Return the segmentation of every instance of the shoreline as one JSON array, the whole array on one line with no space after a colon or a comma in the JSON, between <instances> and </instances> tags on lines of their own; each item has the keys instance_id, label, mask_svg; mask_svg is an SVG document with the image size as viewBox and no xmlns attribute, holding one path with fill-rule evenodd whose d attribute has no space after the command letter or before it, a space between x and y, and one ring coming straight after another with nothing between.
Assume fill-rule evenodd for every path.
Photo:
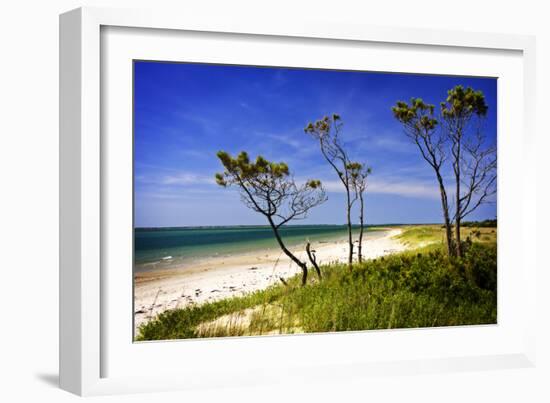
<instances>
[{"instance_id":1,"label":"shoreline","mask_svg":"<svg viewBox=\"0 0 550 403\"><path fill-rule=\"evenodd\" d=\"M216 250L215 252L211 251L210 254L198 254L193 257L169 256L170 252L166 251L164 256L148 261L139 262L134 265L134 273L152 272L156 272L175 269L188 269L206 263L211 263L236 257L255 256L259 254L279 253L281 250L272 236L270 231L270 240L274 242L269 246L262 246L252 245L243 250L220 252ZM312 239L310 244L330 244L339 241L343 241L347 240L347 233L343 231L339 231L342 233L328 234L323 234L321 239ZM364 241L383 235L392 227L373 227L365 230ZM305 239L301 236L299 240L285 238L285 243L290 250L302 247ZM354 228L354 238L359 234ZM259 227L264 228L264 226Z\"/></svg>"},{"instance_id":2,"label":"shoreline","mask_svg":"<svg viewBox=\"0 0 550 403\"><path fill-rule=\"evenodd\" d=\"M242 254L207 258L199 260L190 267L180 267L134 272L134 327L136 331L140 325L166 310L191 306L237 296L263 289L280 282L280 277L287 279L302 271L279 250L268 249ZM371 259L408 249L405 245L393 238L402 232L402 229L388 228L382 236L363 240L364 259ZM345 262L347 258L347 241L341 238L336 240L312 242L312 246L316 251L317 260L320 265L336 262ZM307 260L304 248L300 246L290 248L299 258Z\"/></svg>"}]
</instances>

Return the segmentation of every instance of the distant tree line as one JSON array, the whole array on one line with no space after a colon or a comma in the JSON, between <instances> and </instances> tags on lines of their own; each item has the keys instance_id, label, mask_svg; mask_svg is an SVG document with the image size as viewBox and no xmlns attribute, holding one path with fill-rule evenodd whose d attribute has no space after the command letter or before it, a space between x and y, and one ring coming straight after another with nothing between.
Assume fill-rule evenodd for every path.
<instances>
[{"instance_id":1,"label":"distant tree line","mask_svg":"<svg viewBox=\"0 0 550 403\"><path fill-rule=\"evenodd\" d=\"M463 228L464 227L473 228L471 227L478 228L492 228L497 227L497 219L486 219L488 220L478 221L466 221L461 224Z\"/></svg>"}]
</instances>

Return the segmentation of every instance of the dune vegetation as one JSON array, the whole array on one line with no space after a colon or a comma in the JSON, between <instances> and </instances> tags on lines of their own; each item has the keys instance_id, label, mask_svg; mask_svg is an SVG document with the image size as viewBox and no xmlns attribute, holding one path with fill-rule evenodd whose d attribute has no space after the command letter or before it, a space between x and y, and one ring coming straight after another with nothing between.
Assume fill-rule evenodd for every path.
<instances>
[{"instance_id":1,"label":"dune vegetation","mask_svg":"<svg viewBox=\"0 0 550 403\"><path fill-rule=\"evenodd\" d=\"M287 285L279 284L247 295L164 312L139 328L136 341L208 337L249 336L276 334L307 333L446 326L496 323L497 307L497 264L496 227L462 227L464 253L462 257L449 256L445 250L445 229L438 225L402 226L403 231L397 238L411 248L404 252L354 264L352 272L345 263L321 266L323 280L310 276L307 287L301 286L301 275L287 281Z\"/></svg>"}]
</instances>

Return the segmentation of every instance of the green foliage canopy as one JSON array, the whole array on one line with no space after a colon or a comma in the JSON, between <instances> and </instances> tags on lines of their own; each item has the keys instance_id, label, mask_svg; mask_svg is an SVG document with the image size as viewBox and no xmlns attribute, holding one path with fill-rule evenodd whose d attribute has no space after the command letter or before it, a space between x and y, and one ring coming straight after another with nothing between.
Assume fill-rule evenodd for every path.
<instances>
[{"instance_id":1,"label":"green foliage canopy","mask_svg":"<svg viewBox=\"0 0 550 403\"><path fill-rule=\"evenodd\" d=\"M367 182L367 177L372 173L372 169L359 162L349 162L346 166L350 176L350 181L352 186L357 194L364 192L366 188Z\"/></svg>"},{"instance_id":2,"label":"green foliage canopy","mask_svg":"<svg viewBox=\"0 0 550 403\"><path fill-rule=\"evenodd\" d=\"M243 150L235 157L224 151L220 151L216 154L224 168L223 172L215 174L216 183L223 187L237 187L240 192L242 201L251 209L262 214L272 220L278 220L275 224L277 228L291 220L306 218L309 210L327 200L325 191L320 180L316 179L310 179L299 185L290 173L288 165L284 162L272 162L259 155L255 161L251 161L247 153Z\"/></svg>"},{"instance_id":3,"label":"green foliage canopy","mask_svg":"<svg viewBox=\"0 0 550 403\"><path fill-rule=\"evenodd\" d=\"M434 116L435 105L427 104L420 98L411 98L410 103L399 101L391 108L395 118L405 125L408 125L417 130L420 130L425 132L434 130L438 124L438 120Z\"/></svg>"},{"instance_id":4,"label":"green foliage canopy","mask_svg":"<svg viewBox=\"0 0 550 403\"><path fill-rule=\"evenodd\" d=\"M483 92L479 90L477 91L469 87L465 89L462 85L458 85L448 91L447 99L441 103L441 108L442 116L446 119L459 119L468 118L473 115L486 116L488 109Z\"/></svg>"}]
</instances>

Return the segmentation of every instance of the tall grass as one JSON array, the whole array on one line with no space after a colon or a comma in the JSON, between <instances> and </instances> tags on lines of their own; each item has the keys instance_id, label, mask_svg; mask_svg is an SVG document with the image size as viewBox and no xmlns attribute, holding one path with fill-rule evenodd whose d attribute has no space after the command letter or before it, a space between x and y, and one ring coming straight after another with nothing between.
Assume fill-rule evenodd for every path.
<instances>
[{"instance_id":1,"label":"tall grass","mask_svg":"<svg viewBox=\"0 0 550 403\"><path fill-rule=\"evenodd\" d=\"M137 340L158 340L190 338L290 333L300 333L463 325L496 323L497 308L496 303L496 244L493 237L489 242L468 242L463 259L450 259L444 253L440 243L433 243L423 248L370 261L355 265L351 273L345 265L333 264L322 268L324 276L321 282L315 279L305 287L300 287L298 278L291 278L288 286L278 285L243 296L187 308L167 311L140 327ZM423 237L414 227L409 234L410 239ZM438 231L437 226L432 230L432 235Z\"/></svg>"},{"instance_id":2,"label":"tall grass","mask_svg":"<svg viewBox=\"0 0 550 403\"><path fill-rule=\"evenodd\" d=\"M412 225L405 227L402 233L396 237L400 241L411 248L417 248L432 245L431 249L438 248L445 242L445 230L443 226L439 225ZM473 222L466 227L461 228L461 238L465 240L469 239L478 242L496 242L496 227L475 226ZM484 222L479 223L483 224Z\"/></svg>"}]
</instances>

